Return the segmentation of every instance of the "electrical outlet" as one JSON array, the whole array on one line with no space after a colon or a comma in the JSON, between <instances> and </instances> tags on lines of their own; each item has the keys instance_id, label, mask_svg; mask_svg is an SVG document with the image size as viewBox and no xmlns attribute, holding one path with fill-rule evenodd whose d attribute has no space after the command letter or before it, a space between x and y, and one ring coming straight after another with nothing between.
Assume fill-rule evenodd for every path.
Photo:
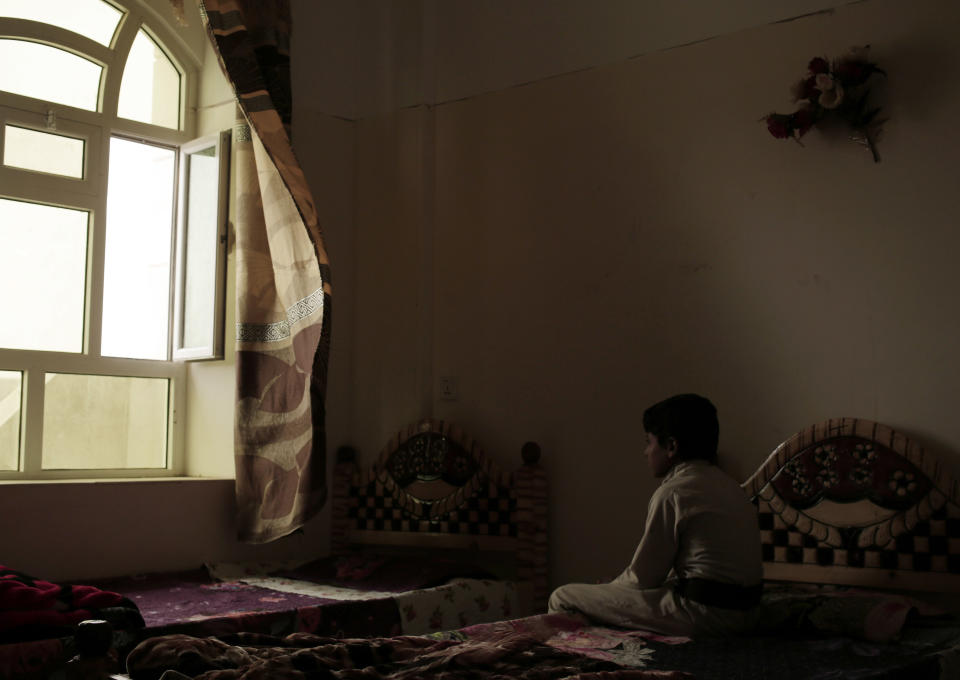
<instances>
[{"instance_id":1,"label":"electrical outlet","mask_svg":"<svg viewBox=\"0 0 960 680\"><path fill-rule=\"evenodd\" d=\"M439 386L439 396L442 401L458 401L458 381L456 377L444 376L446 377L440 377Z\"/></svg>"}]
</instances>

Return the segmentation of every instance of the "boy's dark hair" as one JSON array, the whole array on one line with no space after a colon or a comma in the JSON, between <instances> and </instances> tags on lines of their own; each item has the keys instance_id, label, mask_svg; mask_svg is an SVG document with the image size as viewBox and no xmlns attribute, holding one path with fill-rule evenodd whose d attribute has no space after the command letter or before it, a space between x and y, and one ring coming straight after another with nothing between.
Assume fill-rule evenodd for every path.
<instances>
[{"instance_id":1,"label":"boy's dark hair","mask_svg":"<svg viewBox=\"0 0 960 680\"><path fill-rule=\"evenodd\" d=\"M677 445L676 460L704 459L716 465L719 430L719 426L716 409L708 399L695 394L682 394L674 396L650 406L643 414L643 426L645 431L656 436L661 446L666 446L668 438L673 438Z\"/></svg>"}]
</instances>

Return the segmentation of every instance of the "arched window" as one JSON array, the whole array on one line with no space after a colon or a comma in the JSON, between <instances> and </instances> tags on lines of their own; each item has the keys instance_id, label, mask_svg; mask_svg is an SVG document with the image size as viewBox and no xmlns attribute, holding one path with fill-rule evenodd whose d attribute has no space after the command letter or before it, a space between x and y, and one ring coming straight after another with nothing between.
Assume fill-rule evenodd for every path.
<instances>
[{"instance_id":1,"label":"arched window","mask_svg":"<svg viewBox=\"0 0 960 680\"><path fill-rule=\"evenodd\" d=\"M222 248L209 245L222 242L225 206L222 195L226 137L220 134L195 145L190 93L196 90L197 70L177 48L173 30L138 0L0 0L0 290L0 478L170 475L180 472L177 446L186 370L175 358L209 358L222 350ZM202 220L213 227L213 237L199 241Z\"/></svg>"}]
</instances>

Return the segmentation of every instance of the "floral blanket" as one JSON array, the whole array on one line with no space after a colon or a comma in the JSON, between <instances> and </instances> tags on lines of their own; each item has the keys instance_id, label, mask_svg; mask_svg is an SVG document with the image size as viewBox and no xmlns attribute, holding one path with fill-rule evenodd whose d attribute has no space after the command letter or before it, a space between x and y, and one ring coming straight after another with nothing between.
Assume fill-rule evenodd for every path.
<instances>
[{"instance_id":1,"label":"floral blanket","mask_svg":"<svg viewBox=\"0 0 960 680\"><path fill-rule=\"evenodd\" d=\"M341 637L403 635L418 635L515 617L522 614L516 582L493 579L486 570L468 561L432 557L367 555L359 553L325 558L303 565L277 568L273 565L219 563L208 565L211 576L234 586L248 586L280 593L318 598L318 607L300 606L297 631ZM194 632L186 629L166 632Z\"/></svg>"},{"instance_id":2,"label":"floral blanket","mask_svg":"<svg viewBox=\"0 0 960 680\"><path fill-rule=\"evenodd\" d=\"M141 643L126 660L132 680L159 678L166 670L175 671L163 680L184 677L194 680L288 680L306 678L401 680L412 678L443 678L447 680L477 680L484 678L615 680L660 678L818 680L853 678L860 680L955 680L960 674L960 623L954 620L910 619L894 641L868 641L862 636L769 631L735 638L687 638L596 626L582 617L555 614L492 622L427 635L342 639L302 633L280 636L244 633L202 639L178 635L152 638Z\"/></svg>"},{"instance_id":3,"label":"floral blanket","mask_svg":"<svg viewBox=\"0 0 960 680\"><path fill-rule=\"evenodd\" d=\"M574 679L585 680L677 680L692 677L684 673L624 667L611 659L580 653L550 641L558 635L585 628L584 620L561 616L531 617L528 625L488 624L461 631L457 635L405 636L386 638L336 639L301 633L280 637L244 633L220 638L202 638L174 635L148 639L131 652L126 662L131 680L155 680L169 670L195 680L289 680L309 678L384 680L406 680L416 678L442 678L446 680L472 680L495 678L515 678L530 680Z\"/></svg>"}]
</instances>

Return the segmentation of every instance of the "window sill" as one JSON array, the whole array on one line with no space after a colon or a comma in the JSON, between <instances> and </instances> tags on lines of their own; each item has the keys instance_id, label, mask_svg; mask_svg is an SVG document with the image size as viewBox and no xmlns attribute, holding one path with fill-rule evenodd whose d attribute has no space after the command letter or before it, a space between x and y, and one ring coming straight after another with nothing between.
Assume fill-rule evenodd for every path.
<instances>
[{"instance_id":1,"label":"window sill","mask_svg":"<svg viewBox=\"0 0 960 680\"><path fill-rule=\"evenodd\" d=\"M50 479L0 479L0 486L31 486L54 485L82 485L148 483L166 484L171 483L228 482L233 483L235 478L227 477L204 477L182 476L171 476L169 477L139 477L117 478L72 478Z\"/></svg>"}]
</instances>

